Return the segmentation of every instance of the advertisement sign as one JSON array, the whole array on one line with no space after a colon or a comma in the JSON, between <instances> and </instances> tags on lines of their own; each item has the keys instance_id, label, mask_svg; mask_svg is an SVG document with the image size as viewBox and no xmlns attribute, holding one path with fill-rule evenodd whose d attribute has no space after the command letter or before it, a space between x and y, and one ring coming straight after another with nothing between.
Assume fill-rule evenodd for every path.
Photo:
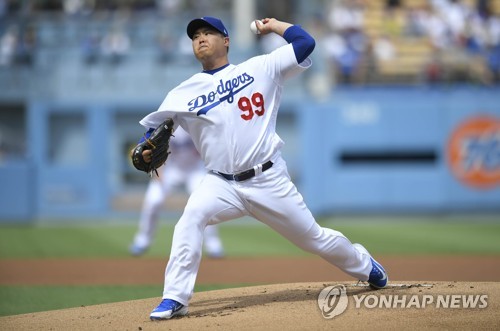
<instances>
[{"instance_id":1,"label":"advertisement sign","mask_svg":"<svg viewBox=\"0 0 500 331\"><path fill-rule=\"evenodd\" d=\"M482 190L494 188L500 184L500 119L489 115L471 117L459 124L453 131L450 137L447 148L447 153L448 163L454 176L465 185Z\"/></svg>"}]
</instances>

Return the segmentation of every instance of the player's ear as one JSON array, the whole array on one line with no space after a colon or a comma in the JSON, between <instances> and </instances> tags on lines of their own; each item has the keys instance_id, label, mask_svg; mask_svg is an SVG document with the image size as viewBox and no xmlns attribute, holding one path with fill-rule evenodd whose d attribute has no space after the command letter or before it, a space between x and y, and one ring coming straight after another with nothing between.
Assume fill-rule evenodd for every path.
<instances>
[{"instance_id":1,"label":"player's ear","mask_svg":"<svg viewBox=\"0 0 500 331\"><path fill-rule=\"evenodd\" d=\"M230 42L229 37L224 37L224 45L225 45L227 49L227 54L229 51L229 46Z\"/></svg>"}]
</instances>

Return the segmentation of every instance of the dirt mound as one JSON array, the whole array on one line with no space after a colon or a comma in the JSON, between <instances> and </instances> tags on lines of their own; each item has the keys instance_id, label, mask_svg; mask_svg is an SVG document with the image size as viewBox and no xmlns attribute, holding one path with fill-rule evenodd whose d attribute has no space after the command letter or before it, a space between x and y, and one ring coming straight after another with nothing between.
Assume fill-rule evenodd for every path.
<instances>
[{"instance_id":1,"label":"dirt mound","mask_svg":"<svg viewBox=\"0 0 500 331\"><path fill-rule=\"evenodd\" d=\"M389 288L375 292L362 284L350 283L295 283L249 287L196 293L190 305L190 312L188 316L167 321L153 322L148 319L149 313L159 302L158 298L147 299L11 316L0 318L1 330L187 330L318 330L329 329L346 330L387 329L434 329L438 330L447 329L500 329L500 284L491 282L402 282L392 281ZM318 294L328 286L336 286L341 289L341 285L345 286L344 299L347 298L347 307L344 312L330 319L325 319L318 305ZM328 302L336 309L341 309L341 300Z\"/></svg>"}]
</instances>

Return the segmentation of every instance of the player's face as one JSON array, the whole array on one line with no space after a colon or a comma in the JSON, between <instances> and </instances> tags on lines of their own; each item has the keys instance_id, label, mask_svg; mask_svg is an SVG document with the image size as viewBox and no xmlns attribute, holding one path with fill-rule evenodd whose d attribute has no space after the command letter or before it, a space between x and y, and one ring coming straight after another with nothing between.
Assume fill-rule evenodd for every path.
<instances>
[{"instance_id":1,"label":"player's face","mask_svg":"<svg viewBox=\"0 0 500 331\"><path fill-rule=\"evenodd\" d=\"M209 27L202 27L196 31L193 35L192 42L193 51L195 56L199 61L203 62L212 59L221 57L225 57L227 54L227 48L229 45L229 38L224 36L217 31Z\"/></svg>"}]
</instances>

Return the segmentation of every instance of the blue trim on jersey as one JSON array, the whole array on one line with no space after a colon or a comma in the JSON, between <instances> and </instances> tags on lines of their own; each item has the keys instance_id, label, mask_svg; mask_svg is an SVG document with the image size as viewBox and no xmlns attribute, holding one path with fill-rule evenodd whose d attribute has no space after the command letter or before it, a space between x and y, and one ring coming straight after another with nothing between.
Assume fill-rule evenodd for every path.
<instances>
[{"instance_id":1,"label":"blue trim on jersey","mask_svg":"<svg viewBox=\"0 0 500 331\"><path fill-rule=\"evenodd\" d=\"M222 70L228 66L229 66L229 63L228 63L224 65L223 66L216 69L210 70L204 70L201 72L206 73L212 75L216 73L217 72Z\"/></svg>"},{"instance_id":2,"label":"blue trim on jersey","mask_svg":"<svg viewBox=\"0 0 500 331\"><path fill-rule=\"evenodd\" d=\"M142 136L139 142L140 143L144 142L147 138L149 138L154 130L154 128L151 128L144 134L143 138Z\"/></svg>"},{"instance_id":3,"label":"blue trim on jersey","mask_svg":"<svg viewBox=\"0 0 500 331\"><path fill-rule=\"evenodd\" d=\"M310 35L298 25L293 25L284 31L283 37L287 42L292 44L298 64L302 62L311 54L315 47L315 42L314 38Z\"/></svg>"}]
</instances>

